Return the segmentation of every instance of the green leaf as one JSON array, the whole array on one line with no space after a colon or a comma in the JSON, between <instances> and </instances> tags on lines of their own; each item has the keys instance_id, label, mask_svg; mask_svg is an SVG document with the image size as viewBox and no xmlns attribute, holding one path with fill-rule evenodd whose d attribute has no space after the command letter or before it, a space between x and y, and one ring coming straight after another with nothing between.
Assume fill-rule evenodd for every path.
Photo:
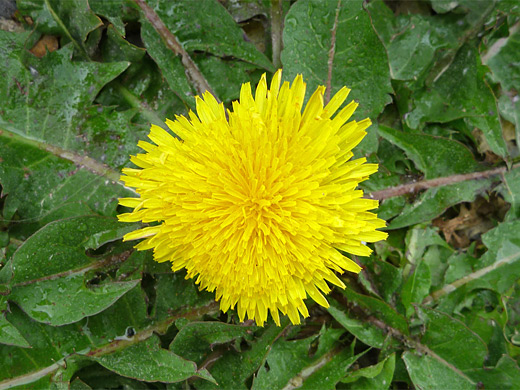
<instances>
[{"instance_id":1,"label":"green leaf","mask_svg":"<svg viewBox=\"0 0 520 390\"><path fill-rule=\"evenodd\" d=\"M402 279L402 274L401 270L381 257L381 253L379 249L376 249L377 253L377 258L375 255L365 258L359 258L360 264L363 268L360 274L360 282L363 282L363 278L369 282L364 285L370 286L374 294L380 296L384 301L389 302L393 300L393 295L401 285ZM365 274L369 274L366 277Z\"/></svg>"},{"instance_id":2,"label":"green leaf","mask_svg":"<svg viewBox=\"0 0 520 390\"><path fill-rule=\"evenodd\" d=\"M89 356L94 350L98 356L123 348L125 343L136 341L138 337L149 337L150 331L146 328L152 325L152 321L147 315L147 309L144 296L141 288L137 287L131 290L105 311L74 324L55 327L36 322L26 316L18 307L13 305L12 312L7 315L9 320L21 333L28 341L32 347L25 351L21 348L8 346L0 346L0 355L4 360L0 359L0 382L5 379L6 383L26 383L30 380L36 381L35 388L47 387L45 380L49 383L50 377L47 373L56 371L62 366L70 366L76 355ZM200 376L206 375L205 371L199 371ZM108 386L108 381L105 377L105 385ZM172 323L172 318L168 318L168 322Z\"/></svg>"},{"instance_id":3,"label":"green leaf","mask_svg":"<svg viewBox=\"0 0 520 390\"><path fill-rule=\"evenodd\" d=\"M436 229L428 226L418 225L409 230L408 231L405 238L406 248L406 258L410 263L415 265L423 258L426 248L433 245L441 246L451 250L451 247L440 236Z\"/></svg>"},{"instance_id":4,"label":"green leaf","mask_svg":"<svg viewBox=\"0 0 520 390\"><path fill-rule=\"evenodd\" d=\"M167 383L178 382L197 375L211 381L211 375L205 370L199 373L195 363L184 359L173 353L160 347L160 341L158 336L154 335L145 341L130 346L126 348L107 355L91 358L106 368L119 374L127 377L150 382L165 382Z\"/></svg>"},{"instance_id":5,"label":"green leaf","mask_svg":"<svg viewBox=\"0 0 520 390\"><path fill-rule=\"evenodd\" d=\"M347 388L361 390L385 390L390 387L394 373L395 367L395 352L380 362L373 366L365 367L348 373L348 375L340 382L347 383L353 383Z\"/></svg>"},{"instance_id":6,"label":"green leaf","mask_svg":"<svg viewBox=\"0 0 520 390\"><path fill-rule=\"evenodd\" d=\"M415 129L427 122L437 122L444 123L465 117L469 124L480 129L491 150L501 156L505 156L507 151L498 114L497 102L491 90L484 80L487 69L481 63L476 44L474 42L462 46L449 68L437 79L429 89L424 89L414 94L414 109L405 116L407 125Z\"/></svg>"},{"instance_id":7,"label":"green leaf","mask_svg":"<svg viewBox=\"0 0 520 390\"><path fill-rule=\"evenodd\" d=\"M118 230L121 235L125 230L119 228L124 227L129 231L135 228L135 224L125 226L112 218L94 217L84 216L58 221L48 224L31 237L18 249L13 257L12 266L15 275L10 282L14 285L24 283L44 277L48 277L77 268L88 267L100 261L94 257L89 257L85 252L89 247L88 243L93 234Z\"/></svg>"},{"instance_id":8,"label":"green leaf","mask_svg":"<svg viewBox=\"0 0 520 390\"><path fill-rule=\"evenodd\" d=\"M352 349L347 347L341 348L334 346L344 330L322 328L319 337L313 336L303 339L289 341L281 339L274 343L267 357L266 366L261 367L253 382L253 390L290 387L291 388L313 389L320 388L334 388L336 383L345 375L348 368L358 357L353 355ZM316 350L315 354L310 352L314 344Z\"/></svg>"},{"instance_id":9,"label":"green leaf","mask_svg":"<svg viewBox=\"0 0 520 390\"><path fill-rule=\"evenodd\" d=\"M410 317L414 311L412 304L420 304L430 291L431 281L431 274L430 269L425 260L419 260L419 261L413 272L410 274L405 282L401 291L401 300L406 310L407 317Z\"/></svg>"},{"instance_id":10,"label":"green leaf","mask_svg":"<svg viewBox=\"0 0 520 390\"><path fill-rule=\"evenodd\" d=\"M184 0L177 2L172 6L156 0L147 1L155 10L170 30L179 40L188 52L201 51L207 52L220 57L231 56L244 61L249 62L270 71L274 71L272 64L255 46L243 37L243 32L223 6L217 0L208 0L196 3L188 0ZM206 33L211 30L211 34Z\"/></svg>"},{"instance_id":11,"label":"green leaf","mask_svg":"<svg viewBox=\"0 0 520 390\"><path fill-rule=\"evenodd\" d=\"M515 30L511 29L511 35L506 38L502 38L491 47L487 54L483 56L484 63L489 66L495 78L499 81L503 88L507 91L513 90L520 91L520 31L512 32Z\"/></svg>"},{"instance_id":12,"label":"green leaf","mask_svg":"<svg viewBox=\"0 0 520 390\"><path fill-rule=\"evenodd\" d=\"M379 348L383 347L386 337L386 333L383 329L381 324L393 328L397 332L406 335L409 333L407 321L402 315L398 313L388 304L377 298L357 293L347 287L342 293L346 298L346 307L341 307L336 301L332 300L331 305L328 309L329 313L343 326L363 342L368 345Z\"/></svg>"},{"instance_id":13,"label":"green leaf","mask_svg":"<svg viewBox=\"0 0 520 390\"><path fill-rule=\"evenodd\" d=\"M254 87L264 72L255 65L242 61L236 61L232 59L222 58L200 54L194 54L193 59L205 76L210 84L214 89L216 94L224 101L238 100L240 92L239 85L246 83L251 83Z\"/></svg>"},{"instance_id":14,"label":"green leaf","mask_svg":"<svg viewBox=\"0 0 520 390\"><path fill-rule=\"evenodd\" d=\"M28 347L30 346L27 341L20 333L15 326L14 326L7 320L3 314L0 317L0 344L5 344L15 346L24 347Z\"/></svg>"},{"instance_id":15,"label":"green leaf","mask_svg":"<svg viewBox=\"0 0 520 390\"><path fill-rule=\"evenodd\" d=\"M520 227L520 221L501 222L495 229L489 231L481 237L488 250L477 262L466 268L467 272L471 272L444 286L431 294L428 300L443 298L455 302L450 302L450 306L457 302L461 301L467 293L475 289L488 289L504 294L517 280L517 276L520 272L520 242L517 232ZM447 274L449 273L453 265L447 270Z\"/></svg>"},{"instance_id":16,"label":"green leaf","mask_svg":"<svg viewBox=\"0 0 520 390\"><path fill-rule=\"evenodd\" d=\"M330 353L332 357L328 354L323 357L311 367L306 368L299 373L299 375L291 380L291 384L299 384L300 380L304 380L302 386L297 388L311 390L319 388L335 388L339 381L348 374L347 370L361 357L369 350L363 351L353 356L351 351L346 348L336 354Z\"/></svg>"},{"instance_id":17,"label":"green leaf","mask_svg":"<svg viewBox=\"0 0 520 390\"><path fill-rule=\"evenodd\" d=\"M474 333L462 322L444 313L430 309L418 309L418 314L422 321L426 330L420 339L421 343L425 345L437 355L461 371L482 367L486 356L488 352L486 345L479 336Z\"/></svg>"},{"instance_id":18,"label":"green leaf","mask_svg":"<svg viewBox=\"0 0 520 390\"><path fill-rule=\"evenodd\" d=\"M138 285L125 294L112 305L100 313L87 318L81 329L84 333L88 335L93 346L97 346L120 340L128 340L132 338L132 335L142 331L153 323L147 314L146 296Z\"/></svg>"},{"instance_id":19,"label":"green leaf","mask_svg":"<svg viewBox=\"0 0 520 390\"><path fill-rule=\"evenodd\" d=\"M475 160L470 150L460 142L450 139L426 134L406 133L381 125L378 132L389 141L404 150L409 158L415 163L416 167L425 173L425 179L431 179L439 177L446 177L452 175L472 172L480 170L480 166ZM430 220L444 212L447 208L464 201L472 201L477 193L486 188L491 182L491 180L474 182L463 182L427 190L412 204L407 204L399 216L392 220L389 229L396 229Z\"/></svg>"},{"instance_id":20,"label":"green leaf","mask_svg":"<svg viewBox=\"0 0 520 390\"><path fill-rule=\"evenodd\" d=\"M114 27L121 36L125 36L125 21L136 21L139 17L138 6L133 2L129 0L88 0L88 3L93 12L106 18Z\"/></svg>"},{"instance_id":21,"label":"green leaf","mask_svg":"<svg viewBox=\"0 0 520 390\"><path fill-rule=\"evenodd\" d=\"M135 151L139 132L128 131L131 118L135 115L135 111L121 113L109 108L92 107L92 101L103 85L123 71L128 63L100 64L96 63L72 62L70 45L39 60L26 53L24 44L27 34L0 31L0 69L6 73L5 81L0 88L0 100L5 101L0 118L0 153L3 158L0 168L0 179L6 199L3 212L5 219L12 219L16 211L21 223L15 227L12 233L19 237L26 237L45 224L56 219L89 214L114 215L118 196L128 196L130 192L114 182L120 176L100 162L85 156L85 151L98 159L119 167L128 162L128 154L120 146L132 144L128 151Z\"/></svg>"},{"instance_id":22,"label":"green leaf","mask_svg":"<svg viewBox=\"0 0 520 390\"><path fill-rule=\"evenodd\" d=\"M477 171L481 168L470 151L466 146L459 142L451 139L425 134L407 133L393 129L389 127L380 125L379 132L382 136L392 143L404 150L407 156L413 161L417 168L425 173L425 179L433 179L433 178Z\"/></svg>"},{"instance_id":23,"label":"green leaf","mask_svg":"<svg viewBox=\"0 0 520 390\"><path fill-rule=\"evenodd\" d=\"M458 1L433 0L430 0L431 4L434 11L441 14L449 12L458 7L460 2Z\"/></svg>"},{"instance_id":24,"label":"green leaf","mask_svg":"<svg viewBox=\"0 0 520 390\"><path fill-rule=\"evenodd\" d=\"M17 346L0 345L0 385L26 384L35 381L57 370L63 362L65 357L76 351L81 351L89 347L90 342L88 338L81 330L81 326L76 324L54 327L34 321L22 312L16 305L11 305L11 312L6 315L7 320L14 325L32 348L21 348Z\"/></svg>"},{"instance_id":25,"label":"green leaf","mask_svg":"<svg viewBox=\"0 0 520 390\"><path fill-rule=\"evenodd\" d=\"M271 325L255 340L253 341L250 349L244 350L239 353L235 353L230 351L224 352L223 356L215 362L211 369L211 374L215 379L218 384L218 386L208 382L197 381L195 385L197 389L225 389L229 388L236 389L246 389L245 381L258 370L265 360L273 344L284 331L288 321L286 318L282 320L282 327Z\"/></svg>"},{"instance_id":26,"label":"green leaf","mask_svg":"<svg viewBox=\"0 0 520 390\"><path fill-rule=\"evenodd\" d=\"M101 20L92 12L89 6L88 0L69 0L65 1L53 0L19 0L17 4L18 9L23 13L31 16L39 30L47 34L54 35L62 35L80 46L77 48L85 53L86 51L84 44L88 34L102 24Z\"/></svg>"},{"instance_id":27,"label":"green leaf","mask_svg":"<svg viewBox=\"0 0 520 390\"><path fill-rule=\"evenodd\" d=\"M3 187L3 193L8 196L4 200L3 217L7 220L11 220L16 212L19 223L11 231L11 235L26 237L47 223L58 219L81 215L97 214L109 216L115 216L118 196L129 196L133 193L108 178L92 173L85 167L78 168L74 163L61 159L53 154L27 142L23 138L5 133L0 135L0 153L5 160L0 165L0 182Z\"/></svg>"},{"instance_id":28,"label":"green leaf","mask_svg":"<svg viewBox=\"0 0 520 390\"><path fill-rule=\"evenodd\" d=\"M511 208L508 212L506 219L511 220L520 219L520 169L517 168L511 171L505 173L502 178L503 182L499 187L499 191L507 202L511 204Z\"/></svg>"},{"instance_id":29,"label":"green leaf","mask_svg":"<svg viewBox=\"0 0 520 390\"><path fill-rule=\"evenodd\" d=\"M87 316L96 314L112 304L124 294L138 284L140 280L134 280L122 282L105 283L98 287L87 287L84 274L77 274L54 280L34 282L29 286L14 287L9 299L19 304L22 309L27 312L29 316L38 321L58 326L75 322Z\"/></svg>"},{"instance_id":30,"label":"green leaf","mask_svg":"<svg viewBox=\"0 0 520 390\"><path fill-rule=\"evenodd\" d=\"M283 33L284 48L281 57L284 68L284 78L291 81L296 75L301 73L307 83L307 98L320 85L327 85L329 56L331 48L332 31L335 31L335 51L333 62L331 84L331 96L345 85L353 90L348 97L357 101L361 104L354 115L355 119L362 119L368 116L374 120L390 100L391 89L389 70L384 48L372 28L368 14L362 7L363 1L328 1L321 3L310 0L301 0L292 5L285 19L285 27ZM335 17L338 10L338 25L335 27Z\"/></svg>"},{"instance_id":31,"label":"green leaf","mask_svg":"<svg viewBox=\"0 0 520 390\"><path fill-rule=\"evenodd\" d=\"M184 270L172 273L171 264L154 262L153 251L136 251L120 238L139 224L118 224L114 218L124 207L117 205L119 197L136 196L120 183L120 171L139 150L136 142L146 139L150 122L165 127L163 120L193 109L195 90L182 62L165 44L134 0L19 0L16 21L2 21L0 39L0 175L0 388L65 390L69 388L245 389L256 388L360 389L427 388L517 388L520 314L518 308L520 262L518 169L488 179L459 182L385 200L378 213L391 223L388 240L375 244L375 255L358 261L363 271L347 277L348 291L335 291L327 312L317 306L310 308L310 316L301 326L291 326L284 315L282 327L239 324L235 312L220 313L213 293L201 291ZM277 33L285 39L282 56L286 80L301 72L309 84L309 95L317 85L330 85L332 94L344 85L352 88L352 98L360 102L356 119L369 116L375 124L354 154L380 166L380 171L361 184L366 193L416 181L479 172L486 166L516 165L520 139L513 126L520 124L518 62L520 7L512 2L459 0L441 1L268 1L179 0L174 2L148 1L188 53L225 106L238 97L241 82L255 84L262 73L276 70L256 47L264 46L267 57L274 54ZM469 247L451 249L430 221L442 212L447 221L457 216L457 202L472 202L477 193L488 199L469 221L456 218L450 225L470 240ZM29 51L37 41L40 48L50 33L58 39L59 48L38 58ZM277 21L278 4L281 11L281 26Z\"/></svg>"},{"instance_id":32,"label":"green leaf","mask_svg":"<svg viewBox=\"0 0 520 390\"><path fill-rule=\"evenodd\" d=\"M520 382L520 369L517 362L507 355L503 355L500 359L495 367L488 367L475 369L467 371L467 374L475 381L479 382L486 388L491 389L512 390L516 388Z\"/></svg>"},{"instance_id":33,"label":"green leaf","mask_svg":"<svg viewBox=\"0 0 520 390\"><path fill-rule=\"evenodd\" d=\"M99 105L94 105L85 110L85 119L81 126L83 137L87 139L89 144L87 147L89 157L97 161L108 165L118 170L129 164L129 155L134 155L143 151L137 145L138 141L146 138L149 132L150 126L150 122L146 121L146 125L141 125L132 122L137 119L139 110L132 108L123 111L118 108Z\"/></svg>"},{"instance_id":34,"label":"green leaf","mask_svg":"<svg viewBox=\"0 0 520 390\"><path fill-rule=\"evenodd\" d=\"M85 119L85 110L90 107L94 99L104 85L122 73L128 66L129 62L101 63L71 61L72 47L68 45L39 59L26 55L23 45L27 35L0 31L0 70L5 74L4 83L0 90L0 98L3 102L3 113L0 119L0 128L4 129L23 137L67 150L84 151L85 142L81 129L81 125Z\"/></svg>"},{"instance_id":35,"label":"green leaf","mask_svg":"<svg viewBox=\"0 0 520 390\"><path fill-rule=\"evenodd\" d=\"M520 271L520 239L517 233L520 228L520 221L503 222L482 236L482 240L488 250L480 259L474 268L478 271L472 275L472 279L468 283L468 289L483 288L489 288L503 294L515 283L516 277Z\"/></svg>"},{"instance_id":36,"label":"green leaf","mask_svg":"<svg viewBox=\"0 0 520 390\"><path fill-rule=\"evenodd\" d=\"M460 319L459 313L464 315L463 322L486 343L489 352L485 359L485 366L491 366L496 365L503 355L508 353L508 324L511 324L514 330L516 320L510 321L514 315L510 317L508 312L505 300L500 301L500 295L490 290L476 290L467 295L467 299L462 304L455 308L455 312ZM517 296L513 291L509 296Z\"/></svg>"},{"instance_id":37,"label":"green leaf","mask_svg":"<svg viewBox=\"0 0 520 390\"><path fill-rule=\"evenodd\" d=\"M371 324L368 324L352 315L336 301L331 299L330 302L330 306L327 310L334 318L341 325L365 344L371 346L378 348L382 348L385 340L385 335L383 330Z\"/></svg>"},{"instance_id":38,"label":"green leaf","mask_svg":"<svg viewBox=\"0 0 520 390\"><path fill-rule=\"evenodd\" d=\"M101 48L103 58L105 62L114 62L123 61L138 62L142 59L146 52L146 50L130 43L111 25L109 25L106 30L106 40Z\"/></svg>"},{"instance_id":39,"label":"green leaf","mask_svg":"<svg viewBox=\"0 0 520 390\"><path fill-rule=\"evenodd\" d=\"M216 0L207 0L202 2L182 1L171 4L162 3L154 0L149 2L164 23L177 38L192 57L218 97L225 102L238 98L239 90L238 85L247 82L258 82L259 76L251 72L261 67L270 71L275 71L270 61L249 42L244 41L241 31L226 10ZM196 92L191 86L186 76L186 71L179 57L172 52L166 45L149 21L143 17L141 35L148 52L158 65L170 87L190 108L194 109L194 96ZM212 30L211 34L203 33ZM198 56L197 52L205 52Z\"/></svg>"},{"instance_id":40,"label":"green leaf","mask_svg":"<svg viewBox=\"0 0 520 390\"><path fill-rule=\"evenodd\" d=\"M173 273L168 265L166 264L166 273L158 273L154 275L155 282L154 287L155 299L152 306L152 316L158 320L165 319L173 310L189 311L208 304L214 301L214 294L203 291L199 291L193 280L186 280L186 271L180 271ZM216 310L219 308L216 305Z\"/></svg>"},{"instance_id":41,"label":"green leaf","mask_svg":"<svg viewBox=\"0 0 520 390\"><path fill-rule=\"evenodd\" d=\"M70 384L70 390L90 390L93 389L80 379L79 378L75 378Z\"/></svg>"},{"instance_id":42,"label":"green leaf","mask_svg":"<svg viewBox=\"0 0 520 390\"><path fill-rule=\"evenodd\" d=\"M94 217L79 217L50 223L29 238L15 253L12 260L13 277L11 281L12 290L8 298L18 304L32 319L54 325L62 325L75 322L87 316L96 314L110 306L125 293L137 284L139 280L109 282L88 286L89 272L106 265L111 261L121 261L128 257L129 253L114 254L110 257L98 259L90 257L84 251L89 248L87 244L93 235L118 229L121 235L130 230L132 225L124 229L113 219Z\"/></svg>"},{"instance_id":43,"label":"green leaf","mask_svg":"<svg viewBox=\"0 0 520 390\"><path fill-rule=\"evenodd\" d=\"M184 67L179 56L177 55L162 42L161 37L150 23L146 19L142 19L141 37L148 53L158 65L171 90L188 106L193 110L195 107L195 102L194 95L196 94L194 89L190 84L186 76Z\"/></svg>"},{"instance_id":44,"label":"green leaf","mask_svg":"<svg viewBox=\"0 0 520 390\"><path fill-rule=\"evenodd\" d=\"M452 366L436 359L432 356L414 351L406 351L402 356L411 379L414 385L420 389L441 389L474 390L476 387L476 382L473 381L463 373Z\"/></svg>"},{"instance_id":45,"label":"green leaf","mask_svg":"<svg viewBox=\"0 0 520 390\"><path fill-rule=\"evenodd\" d=\"M393 219L389 224L388 229L397 229L416 224L429 221L443 213L447 209L452 206L462 202L472 202L476 196L486 190L493 183L493 179L486 179L484 180L472 180L430 189L421 194L413 204L407 204L404 208L400 215Z\"/></svg>"},{"instance_id":46,"label":"green leaf","mask_svg":"<svg viewBox=\"0 0 520 390\"><path fill-rule=\"evenodd\" d=\"M194 2L190 0L183 0L173 3L166 3L156 0L149 0L148 3L155 11L168 28L178 39L188 52L201 51L221 57L230 56L256 65L270 71L274 71L272 64L254 45L243 38L243 32L223 6L216 0L207 0L200 2Z\"/></svg>"},{"instance_id":47,"label":"green leaf","mask_svg":"<svg viewBox=\"0 0 520 390\"><path fill-rule=\"evenodd\" d=\"M366 295L360 294L347 287L342 293L346 296L348 302L356 303L364 312L368 316L372 316L405 335L409 335L408 323L405 317L395 311L393 307L379 299Z\"/></svg>"},{"instance_id":48,"label":"green leaf","mask_svg":"<svg viewBox=\"0 0 520 390\"><path fill-rule=\"evenodd\" d=\"M514 128L520 129L520 99L516 98L517 95L514 96L502 95L499 100L499 110L502 117L511 123L514 131ZM515 136L516 145L520 145L520 135L517 130ZM509 151L511 155L516 155L518 152L514 149ZM508 129L505 127L509 125L506 123L504 127L504 133L506 133ZM517 151L519 146L516 146ZM508 148L510 145L508 143Z\"/></svg>"},{"instance_id":49,"label":"green leaf","mask_svg":"<svg viewBox=\"0 0 520 390\"><path fill-rule=\"evenodd\" d=\"M453 49L457 47L457 40L451 39L460 33L461 28L457 23L453 23L447 18L435 18L428 15L412 14L400 14L396 16L383 1L371 1L367 7L374 28L385 46L389 61L390 74L393 80L415 80L423 76L434 63L440 50Z\"/></svg>"},{"instance_id":50,"label":"green leaf","mask_svg":"<svg viewBox=\"0 0 520 390\"><path fill-rule=\"evenodd\" d=\"M231 342L236 340L238 345L241 338L247 338L255 329L255 327L234 325L216 322L192 322L182 327L170 345L169 349L178 355L201 364L206 355L217 345Z\"/></svg>"},{"instance_id":51,"label":"green leaf","mask_svg":"<svg viewBox=\"0 0 520 390\"><path fill-rule=\"evenodd\" d=\"M414 291L419 294L411 301L406 300L412 298L408 295L405 301L409 302L421 303L423 299L429 291L430 286L437 286L442 284L448 261L454 251L446 241L442 239L436 229L431 227L426 224L421 224L415 226L407 231L405 238L406 250L405 255L408 262L403 268L402 273L408 277L406 289L412 288L410 282L415 284ZM419 277L419 275L413 276L409 275L415 267L420 268L421 277L427 280L427 289L423 287L421 283L412 282L413 279ZM407 305L407 314L411 314L411 307ZM411 292L411 290L407 290L407 294Z\"/></svg>"}]
</instances>

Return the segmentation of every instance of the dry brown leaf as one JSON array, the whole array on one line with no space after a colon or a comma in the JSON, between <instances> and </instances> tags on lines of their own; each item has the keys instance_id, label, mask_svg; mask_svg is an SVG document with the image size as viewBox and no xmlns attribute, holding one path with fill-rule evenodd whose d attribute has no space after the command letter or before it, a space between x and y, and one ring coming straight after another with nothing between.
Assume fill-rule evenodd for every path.
<instances>
[{"instance_id":1,"label":"dry brown leaf","mask_svg":"<svg viewBox=\"0 0 520 390\"><path fill-rule=\"evenodd\" d=\"M43 57L47 52L51 52L56 51L59 47L58 40L56 36L48 35L43 35L40 39L34 46L30 51L33 54L39 58Z\"/></svg>"},{"instance_id":2,"label":"dry brown leaf","mask_svg":"<svg viewBox=\"0 0 520 390\"><path fill-rule=\"evenodd\" d=\"M477 198L473 203L467 204L461 204L459 214L455 217L451 218L441 217L434 220L433 225L437 227L442 231L447 242L455 248L465 248L469 246L471 242L477 239L484 233L491 229L495 226L495 220L503 218L502 211L506 205L502 198L493 195L488 199L481 197Z\"/></svg>"}]
</instances>

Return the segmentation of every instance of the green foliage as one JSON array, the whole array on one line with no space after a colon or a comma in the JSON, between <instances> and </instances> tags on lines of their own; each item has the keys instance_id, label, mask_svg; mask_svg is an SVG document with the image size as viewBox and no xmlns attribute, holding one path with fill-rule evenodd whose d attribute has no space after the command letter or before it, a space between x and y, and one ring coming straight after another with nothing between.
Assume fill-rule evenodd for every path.
<instances>
[{"instance_id":1,"label":"green foliage","mask_svg":"<svg viewBox=\"0 0 520 390\"><path fill-rule=\"evenodd\" d=\"M273 54L271 8L277 1L186 0L146 1L187 52L206 81L227 108L239 95L240 83L255 83L264 72L270 79L275 69L270 59L281 53L285 81L302 72L309 94L319 85L329 86L332 94L346 85L360 105L355 119L370 117L374 124L356 153L380 164L380 172L363 184L365 191L382 199L379 214L388 220L389 239L375 244L372 257L357 259L364 271L342 276L348 288L331 292L327 310L309 302L311 316L296 327L283 317L281 326L240 324L235 313L220 314L212 293L200 292L184 272L173 273L167 264L154 263L150 251L137 252L121 238L140 224L119 224L117 198L135 195L119 181L119 172L139 150L136 142L146 139L150 123L157 124L193 109L198 88L180 56L176 55L135 1L127 0L17 0L16 31L0 30L0 323L0 388L296 389L476 389L516 389L520 380L520 167L520 6L514 1L431 0L427 1L283 1L283 51ZM59 42L40 57L30 51L47 39Z\"/></svg>"},{"instance_id":2,"label":"green foliage","mask_svg":"<svg viewBox=\"0 0 520 390\"><path fill-rule=\"evenodd\" d=\"M368 116L374 119L391 100L389 95L392 91L388 66L383 47L370 23L370 16L362 7L362 0L346 1L337 9L337 2L331 1L319 2L304 0L294 4L286 15L283 39L284 43L282 58L285 80L291 80L298 74L303 74L307 87L307 99L318 85L325 85L328 77L328 66L330 46L333 33L331 28L335 23L337 10L337 27L334 32L335 48L332 70L331 96L346 84L351 90L350 98L359 101L360 105L355 114L356 119L362 119Z\"/></svg>"}]
</instances>

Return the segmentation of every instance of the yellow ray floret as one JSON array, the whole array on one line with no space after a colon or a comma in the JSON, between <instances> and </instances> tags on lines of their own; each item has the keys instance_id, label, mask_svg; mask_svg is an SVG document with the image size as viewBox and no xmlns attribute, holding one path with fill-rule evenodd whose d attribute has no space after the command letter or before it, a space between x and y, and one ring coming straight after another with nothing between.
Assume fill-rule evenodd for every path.
<instances>
[{"instance_id":1,"label":"yellow ray floret","mask_svg":"<svg viewBox=\"0 0 520 390\"><path fill-rule=\"evenodd\" d=\"M345 288L335 272L360 272L360 267L338 251L365 256L372 252L365 244L385 239L387 234L377 230L386 224L369 211L378 207L377 201L362 198L363 192L356 186L377 170L377 164L367 164L365 159L351 160L351 150L364 138L370 119L347 122L358 105L352 102L339 111L350 91L346 88L340 89L325 107L323 101L324 87L318 87L302 112L306 86L300 75L291 84L281 81L281 71L277 71L268 90L265 74L261 79L253 96L249 83L241 85L240 99L232 103L232 110L227 113L209 92L196 99L196 112L167 121L167 125L179 138L157 126L152 126L149 137L153 143L139 142L145 152L131 158L140 169L124 169L122 179L127 186L135 187L141 198L120 198L120 204L132 208L132 212L120 215L119 220L127 222L159 222L159 224L126 234L125 240L145 238L136 247L141 250L153 248L155 261L171 261L173 271L186 269L187 277L195 279L200 288L215 292L223 312L236 307L241 322L246 316L262 326L270 313L276 323L280 324L279 311L296 324L309 313L303 300L309 297L322 306L329 306L325 296L331 290L328 283Z\"/></svg>"}]
</instances>

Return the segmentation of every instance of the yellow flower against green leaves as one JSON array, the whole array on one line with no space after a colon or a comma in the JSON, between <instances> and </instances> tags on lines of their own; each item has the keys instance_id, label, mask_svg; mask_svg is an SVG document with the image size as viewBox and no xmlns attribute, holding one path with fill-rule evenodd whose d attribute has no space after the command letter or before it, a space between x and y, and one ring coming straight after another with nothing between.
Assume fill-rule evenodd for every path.
<instances>
[{"instance_id":1,"label":"yellow flower against green leaves","mask_svg":"<svg viewBox=\"0 0 520 390\"><path fill-rule=\"evenodd\" d=\"M232 111L226 111L209 92L196 99L196 111L167 122L168 127L181 139L153 124L149 137L153 143L138 142L145 153L132 157L132 162L142 169L124 168L122 180L130 187L135 187L141 198L120 198L121 205L133 208L133 212L120 215L119 220L128 222L160 223L127 234L124 240L145 239L135 247L140 250L153 249L155 261L171 261L173 272L185 268L188 278L195 278L199 287L215 293L223 313L236 306L241 322L246 316L263 326L269 311L276 324L280 325L279 312L288 315L293 324L309 314L303 299L309 297L326 308L329 304L323 295L330 292L329 283L344 288L344 284L337 274L346 271L358 273L361 268L340 252L364 256L372 252L364 243L384 240L388 234L375 230L385 226L385 222L369 211L379 206L376 200L362 199L363 191L355 187L378 169L376 164L367 164L364 158L351 161L353 148L361 141L371 123L369 119L347 122L358 105L353 101L336 113L347 97L350 90L344 87L324 106L323 95L326 87L319 86L302 111L306 86L300 74L292 83L281 83L281 70L274 75L269 90L264 74L253 96L249 82L242 85L239 100L232 103Z\"/></svg>"}]
</instances>

